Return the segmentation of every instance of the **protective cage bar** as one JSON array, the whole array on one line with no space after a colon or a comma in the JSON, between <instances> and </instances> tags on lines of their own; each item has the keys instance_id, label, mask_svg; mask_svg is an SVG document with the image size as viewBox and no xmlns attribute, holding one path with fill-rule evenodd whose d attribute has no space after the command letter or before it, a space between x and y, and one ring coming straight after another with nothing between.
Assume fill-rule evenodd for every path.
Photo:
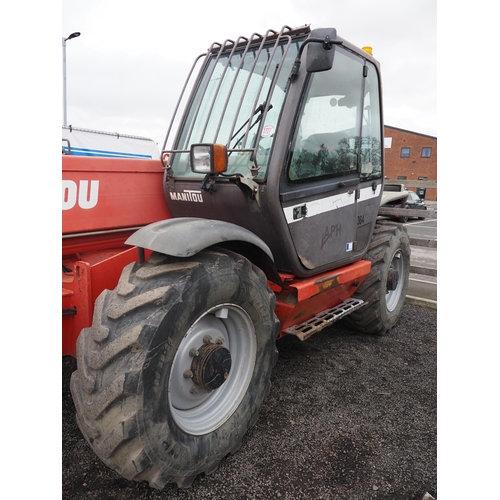
<instances>
[{"instance_id":1,"label":"protective cage bar","mask_svg":"<svg viewBox=\"0 0 500 500\"><path fill-rule=\"evenodd\" d=\"M261 134L276 83L294 36L302 35L310 32L309 26L294 29L286 25L278 32L270 29L263 35L255 33L248 38L241 36L237 38L236 42L228 39L222 43L214 42L206 53L197 57L189 73L176 106L164 143L162 153L162 161L167 156L171 162L173 157L168 157L165 153L189 153L189 145L192 139L193 132L207 89L221 56L229 54L210 104L206 119L202 128L201 137L203 137L208 127L218 95L228 68L232 67L233 55L243 49L241 59L235 71L217 124L212 142L216 142L219 133L240 72L245 62L245 57L250 49L257 49L253 63L240 96L237 108L226 142L227 152L251 152L251 160L255 160ZM174 143L179 147L175 149L165 149L179 108L196 66L202 57L206 58L202 64L203 70L199 72L197 84L194 85L188 103L192 103L195 94L199 93L198 100L192 119L189 130L182 145L178 144L179 135ZM236 133L234 132L245 96L261 54L265 48L269 53L267 63L247 121L240 128ZM270 73L275 54L282 43L282 50L281 57L272 74L272 78L263 109L259 110L259 99L266 79ZM253 126L252 119L258 111L261 112L257 138L253 147L247 147L247 139ZM237 148L231 148L231 141L246 125L246 132L240 141L241 147ZM215 58L210 74L206 75L205 71L209 66L210 58ZM181 132L183 124L180 124L177 134ZM204 78L203 88L198 87Z\"/></svg>"}]
</instances>

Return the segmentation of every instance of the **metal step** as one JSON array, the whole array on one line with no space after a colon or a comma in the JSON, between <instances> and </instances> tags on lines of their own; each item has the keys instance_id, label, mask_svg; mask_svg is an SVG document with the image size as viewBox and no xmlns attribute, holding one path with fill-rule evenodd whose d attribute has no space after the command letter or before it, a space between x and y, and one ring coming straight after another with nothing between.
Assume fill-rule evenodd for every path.
<instances>
[{"instance_id":1,"label":"metal step","mask_svg":"<svg viewBox=\"0 0 500 500\"><path fill-rule=\"evenodd\" d=\"M321 312L301 324L295 325L285 330L283 333L295 335L301 340L305 340L343 317L349 314L364 304L364 301L360 299L350 298L340 304L334 307Z\"/></svg>"}]
</instances>

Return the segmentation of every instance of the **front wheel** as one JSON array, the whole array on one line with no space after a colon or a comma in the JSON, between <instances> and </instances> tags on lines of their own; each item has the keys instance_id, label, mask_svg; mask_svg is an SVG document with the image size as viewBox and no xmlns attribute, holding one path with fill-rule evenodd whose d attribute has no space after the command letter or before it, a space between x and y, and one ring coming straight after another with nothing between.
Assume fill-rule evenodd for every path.
<instances>
[{"instance_id":1,"label":"front wheel","mask_svg":"<svg viewBox=\"0 0 500 500\"><path fill-rule=\"evenodd\" d=\"M224 457L238 449L247 430L256 422L260 405L270 389L271 371L277 360L276 340L280 326L274 313L275 297L268 287L265 275L242 256L222 249L210 249L188 259L175 259L156 253L144 264L133 263L125 267L116 290L103 292L96 302L93 325L80 333L77 345L78 370L72 376L71 389L76 408L79 427L96 454L109 466L127 479L149 482L150 486L160 489L171 481L181 487L188 487L197 475L213 471Z\"/></svg>"},{"instance_id":2,"label":"front wheel","mask_svg":"<svg viewBox=\"0 0 500 500\"><path fill-rule=\"evenodd\" d=\"M346 323L355 329L364 333L377 334L384 334L395 326L401 314L404 304L409 281L410 257L410 247L408 235L404 227L380 223L376 224L368 252L365 258L371 261L372 267L369 275L361 285L353 297L362 299L366 304L355 311L345 318Z\"/></svg>"}]
</instances>

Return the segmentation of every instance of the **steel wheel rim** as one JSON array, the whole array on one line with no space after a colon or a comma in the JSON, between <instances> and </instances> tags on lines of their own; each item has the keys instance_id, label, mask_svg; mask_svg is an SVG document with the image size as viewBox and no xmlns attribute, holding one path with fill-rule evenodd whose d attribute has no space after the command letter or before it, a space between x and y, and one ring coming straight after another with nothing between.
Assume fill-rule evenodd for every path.
<instances>
[{"instance_id":1,"label":"steel wheel rim","mask_svg":"<svg viewBox=\"0 0 500 500\"><path fill-rule=\"evenodd\" d=\"M399 277L397 285L395 290L386 291L386 304L387 310L391 312L395 310L398 304L401 297L403 288L404 270L404 256L401 250L397 250L393 256L390 266L398 273Z\"/></svg>"},{"instance_id":2,"label":"steel wheel rim","mask_svg":"<svg viewBox=\"0 0 500 500\"><path fill-rule=\"evenodd\" d=\"M221 304L207 311L195 321L180 343L174 358L170 374L168 403L175 423L185 432L194 435L202 435L213 431L225 423L238 407L246 393L252 377L255 365L257 346L253 323L246 311L235 304ZM193 349L197 350L202 346L207 335L214 341L222 339L222 346L229 350L231 357L231 367L228 377L222 385L211 392L207 392L202 388L193 383L192 379L185 375L190 369L193 358Z\"/></svg>"}]
</instances>

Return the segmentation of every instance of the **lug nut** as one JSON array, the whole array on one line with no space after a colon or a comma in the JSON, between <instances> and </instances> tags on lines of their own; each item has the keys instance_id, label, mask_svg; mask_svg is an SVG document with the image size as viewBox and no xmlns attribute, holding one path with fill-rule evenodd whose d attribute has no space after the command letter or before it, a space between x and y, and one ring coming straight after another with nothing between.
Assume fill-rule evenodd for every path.
<instances>
[{"instance_id":1,"label":"lug nut","mask_svg":"<svg viewBox=\"0 0 500 500\"><path fill-rule=\"evenodd\" d=\"M194 376L193 372L189 369L185 370L183 374L184 378L189 379L187 378L192 378Z\"/></svg>"},{"instance_id":2,"label":"lug nut","mask_svg":"<svg viewBox=\"0 0 500 500\"><path fill-rule=\"evenodd\" d=\"M224 343L224 339L223 338L219 336L219 337L216 338L215 343L220 345Z\"/></svg>"},{"instance_id":3,"label":"lug nut","mask_svg":"<svg viewBox=\"0 0 500 500\"><path fill-rule=\"evenodd\" d=\"M199 352L196 348L192 348L191 350L190 348L189 355L191 357L195 357L199 356Z\"/></svg>"},{"instance_id":4,"label":"lug nut","mask_svg":"<svg viewBox=\"0 0 500 500\"><path fill-rule=\"evenodd\" d=\"M204 344L208 344L211 343L212 339L212 337L208 334L203 337L203 342Z\"/></svg>"},{"instance_id":5,"label":"lug nut","mask_svg":"<svg viewBox=\"0 0 500 500\"><path fill-rule=\"evenodd\" d=\"M190 389L189 393L194 394L198 393L198 387L195 385L193 385Z\"/></svg>"}]
</instances>

